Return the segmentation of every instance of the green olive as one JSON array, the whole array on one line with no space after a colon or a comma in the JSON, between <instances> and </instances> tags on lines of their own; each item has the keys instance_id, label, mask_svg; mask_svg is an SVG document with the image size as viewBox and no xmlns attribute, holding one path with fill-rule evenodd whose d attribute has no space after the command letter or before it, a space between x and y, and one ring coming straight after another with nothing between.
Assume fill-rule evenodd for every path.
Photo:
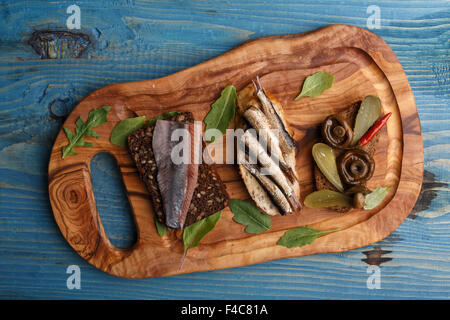
<instances>
[{"instance_id":1,"label":"green olive","mask_svg":"<svg viewBox=\"0 0 450 320\"><path fill-rule=\"evenodd\" d=\"M316 191L310 194L305 198L304 203L307 207L312 208L319 208L337 206L352 207L352 198L342 193L330 190L323 189L323 190Z\"/></svg>"},{"instance_id":2,"label":"green olive","mask_svg":"<svg viewBox=\"0 0 450 320\"><path fill-rule=\"evenodd\" d=\"M359 141L370 128L378 119L381 113L381 102L379 98L375 96L366 96L362 101L357 114L353 131L353 139L351 143L352 146L356 145Z\"/></svg>"},{"instance_id":3,"label":"green olive","mask_svg":"<svg viewBox=\"0 0 450 320\"><path fill-rule=\"evenodd\" d=\"M336 162L336 158L332 148L324 143L318 143L313 146L312 150L312 154L315 161L318 167L322 173L333 186L339 191L344 193L344 188L339 175Z\"/></svg>"}]
</instances>

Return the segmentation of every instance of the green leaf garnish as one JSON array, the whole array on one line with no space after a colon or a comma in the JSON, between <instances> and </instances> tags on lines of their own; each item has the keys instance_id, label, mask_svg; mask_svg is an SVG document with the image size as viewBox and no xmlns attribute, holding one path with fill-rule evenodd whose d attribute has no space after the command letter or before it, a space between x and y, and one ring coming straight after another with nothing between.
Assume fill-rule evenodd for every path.
<instances>
[{"instance_id":1,"label":"green leaf garnish","mask_svg":"<svg viewBox=\"0 0 450 320\"><path fill-rule=\"evenodd\" d=\"M277 243L279 245L284 246L288 248L299 247L309 244L313 242L319 237L326 234L338 231L340 229L325 230L323 231L308 227L299 227L288 231L281 237Z\"/></svg>"},{"instance_id":2,"label":"green leaf garnish","mask_svg":"<svg viewBox=\"0 0 450 320\"><path fill-rule=\"evenodd\" d=\"M221 215L221 211L218 212L192 224L183 229L183 233L184 253L182 257L180 265L179 270L181 270L183 266L185 258L189 249L197 246L203 237L211 231L215 226L219 220Z\"/></svg>"},{"instance_id":3,"label":"green leaf garnish","mask_svg":"<svg viewBox=\"0 0 450 320\"><path fill-rule=\"evenodd\" d=\"M204 119L205 126L205 130L212 129L217 129L224 134L230 123L235 115L236 103L235 101L237 97L236 89L232 84L223 89L220 97L211 105L211 109ZM214 141L214 137L213 137L207 141L210 142Z\"/></svg>"},{"instance_id":4,"label":"green leaf garnish","mask_svg":"<svg viewBox=\"0 0 450 320\"><path fill-rule=\"evenodd\" d=\"M93 128L101 125L107 121L107 115L110 109L110 106L104 106L97 109L91 110L85 123L80 116L76 121L76 125L75 134L68 129L64 127L63 129L69 141L68 145L62 147L62 159L69 155L74 155L78 154L74 151L74 147L86 147L93 146L93 144L89 142L84 141L84 137L92 137L99 138L98 134L93 130Z\"/></svg>"},{"instance_id":5,"label":"green leaf garnish","mask_svg":"<svg viewBox=\"0 0 450 320\"><path fill-rule=\"evenodd\" d=\"M183 241L185 250L185 254L190 248L196 247L204 236L210 232L215 226L219 220L221 215L221 211L218 212L192 224L184 228L183 235Z\"/></svg>"},{"instance_id":6,"label":"green leaf garnish","mask_svg":"<svg viewBox=\"0 0 450 320\"><path fill-rule=\"evenodd\" d=\"M233 220L237 222L246 226L245 232L249 233L256 234L269 230L271 226L271 221L270 216L266 215L262 213L254 206L248 202L236 199L230 199L230 203L229 206L234 215Z\"/></svg>"},{"instance_id":7,"label":"green leaf garnish","mask_svg":"<svg viewBox=\"0 0 450 320\"><path fill-rule=\"evenodd\" d=\"M166 234L168 230L166 226L167 225L165 225L159 221L155 214L154 218L155 220L155 227L156 225L157 232L160 237L162 237Z\"/></svg>"},{"instance_id":8,"label":"green leaf garnish","mask_svg":"<svg viewBox=\"0 0 450 320\"><path fill-rule=\"evenodd\" d=\"M373 191L367 195L366 194L364 209L366 210L370 210L374 208L380 204L386 196L388 192L391 188L393 186L390 186L386 187L378 187Z\"/></svg>"},{"instance_id":9,"label":"green leaf garnish","mask_svg":"<svg viewBox=\"0 0 450 320\"><path fill-rule=\"evenodd\" d=\"M148 126L153 124L156 123L157 120L163 120L171 117L175 115L181 113L177 111L170 111L172 112L167 112L159 115L154 118L153 118L146 123L145 126Z\"/></svg>"},{"instance_id":10,"label":"green leaf garnish","mask_svg":"<svg viewBox=\"0 0 450 320\"><path fill-rule=\"evenodd\" d=\"M114 128L111 133L110 140L111 143L120 146L127 146L127 139L130 134L135 131L147 126L154 124L158 120L162 120L174 116L180 112L174 111L170 111L172 112L167 112L159 115L146 122L145 121L146 117L142 116L138 117L125 119L118 123Z\"/></svg>"},{"instance_id":11,"label":"green leaf garnish","mask_svg":"<svg viewBox=\"0 0 450 320\"><path fill-rule=\"evenodd\" d=\"M110 140L111 143L120 146L127 146L127 139L130 134L135 131L143 127L146 119L145 116L138 117L126 119L118 123L114 128L111 133Z\"/></svg>"},{"instance_id":12,"label":"green leaf garnish","mask_svg":"<svg viewBox=\"0 0 450 320\"><path fill-rule=\"evenodd\" d=\"M322 72L319 72L307 77L303 85L301 92L294 100L297 100L304 96L311 97L315 97L317 96L326 90L332 87L334 79L334 75L328 73Z\"/></svg>"}]
</instances>

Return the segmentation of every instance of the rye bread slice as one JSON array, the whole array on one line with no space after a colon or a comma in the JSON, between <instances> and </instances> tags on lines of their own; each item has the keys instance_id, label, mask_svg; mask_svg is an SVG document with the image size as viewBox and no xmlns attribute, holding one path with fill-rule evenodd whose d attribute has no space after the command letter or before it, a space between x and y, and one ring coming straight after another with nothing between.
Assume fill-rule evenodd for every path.
<instances>
[{"instance_id":1,"label":"rye bread slice","mask_svg":"<svg viewBox=\"0 0 450 320\"><path fill-rule=\"evenodd\" d=\"M322 173L316 164L314 162L314 173L316 189L319 190L326 189L336 191L338 191L326 178ZM343 119L348 121L351 127L354 128L354 125L357 113L361 104L361 101L358 101L349 106L347 109L337 114ZM356 146L355 149L361 149L368 153L373 158L379 138L379 134L377 134L371 141L364 146ZM353 208L349 207L335 206L328 208L342 213L347 212ZM338 149L334 148L334 150L337 160L339 156L345 152L345 150Z\"/></svg>"},{"instance_id":2,"label":"rye bread slice","mask_svg":"<svg viewBox=\"0 0 450 320\"><path fill-rule=\"evenodd\" d=\"M200 163L198 169L198 178L201 183L197 182L188 211L184 226L187 226L195 222L207 217L228 206L229 198L225 185L221 180L214 167L205 163ZM140 176L148 190L154 211L158 220L163 223L165 222L165 216L162 204L162 199L157 180L157 169L152 148L152 138L155 125L154 124L136 131L129 135L128 140L128 147L130 154L136 165ZM192 113L188 112L182 112L166 119L167 120L190 123L195 122Z\"/></svg>"}]
</instances>

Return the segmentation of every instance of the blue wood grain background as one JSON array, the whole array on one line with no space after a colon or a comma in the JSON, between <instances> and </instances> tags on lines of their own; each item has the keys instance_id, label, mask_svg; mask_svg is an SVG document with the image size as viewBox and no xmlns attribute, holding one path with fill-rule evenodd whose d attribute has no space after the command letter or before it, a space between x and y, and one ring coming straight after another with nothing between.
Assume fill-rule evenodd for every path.
<instances>
[{"instance_id":1,"label":"blue wood grain background","mask_svg":"<svg viewBox=\"0 0 450 320\"><path fill-rule=\"evenodd\" d=\"M449 192L450 170L450 3L446 1L241 1L71 1L0 1L0 298L63 299L315 299L450 299L450 214ZM108 84L162 77L217 56L251 38L268 35L302 32L337 23L367 27L368 9L371 4L380 7L381 27L372 31L387 41L398 57L410 82L416 101L422 125L425 155L425 172L422 194L413 212L393 234L377 244L340 254L325 254L280 260L230 269L151 279L133 280L116 278L95 269L77 255L63 239L54 221L47 194L47 168L51 147L64 118L84 96ZM101 153L92 162L95 194L103 223L112 242L122 248L131 245L136 237L128 205L114 160ZM63 59L41 59L28 41L34 31L53 30L66 31L67 7L75 3L81 8L81 30L74 30L90 36L90 44L79 58L70 57L71 52ZM69 290L66 285L68 265L78 265L81 269L81 289ZM368 289L366 284L369 265L379 265L381 272L381 289Z\"/></svg>"}]
</instances>

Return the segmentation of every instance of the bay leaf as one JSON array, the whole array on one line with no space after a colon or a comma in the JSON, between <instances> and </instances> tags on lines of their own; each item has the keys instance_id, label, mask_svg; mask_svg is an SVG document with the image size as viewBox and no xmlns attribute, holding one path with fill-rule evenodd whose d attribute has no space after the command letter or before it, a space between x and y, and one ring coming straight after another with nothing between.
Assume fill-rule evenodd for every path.
<instances>
[{"instance_id":1,"label":"bay leaf","mask_svg":"<svg viewBox=\"0 0 450 320\"><path fill-rule=\"evenodd\" d=\"M123 120L117 124L114 128L111 133L110 140L111 143L120 146L127 146L127 139L130 134L135 131L140 129L144 126L146 118L145 116L139 116L141 117L130 118Z\"/></svg>"},{"instance_id":2,"label":"bay leaf","mask_svg":"<svg viewBox=\"0 0 450 320\"><path fill-rule=\"evenodd\" d=\"M326 90L332 87L334 79L334 75L324 72L319 72L307 77L305 80L300 93L294 100L298 100L302 97L315 97L322 93Z\"/></svg>"},{"instance_id":3,"label":"bay leaf","mask_svg":"<svg viewBox=\"0 0 450 320\"><path fill-rule=\"evenodd\" d=\"M171 111L159 115L153 118L146 123L145 126L148 126L153 124L156 123L157 120L163 120L171 117L175 115L181 113L177 111Z\"/></svg>"},{"instance_id":4,"label":"bay leaf","mask_svg":"<svg viewBox=\"0 0 450 320\"><path fill-rule=\"evenodd\" d=\"M248 202L236 199L230 199L230 203L229 206L234 215L233 220L237 222L246 226L245 232L249 233L256 234L269 230L271 226L271 220L269 216L260 212L255 206Z\"/></svg>"},{"instance_id":5,"label":"bay leaf","mask_svg":"<svg viewBox=\"0 0 450 320\"><path fill-rule=\"evenodd\" d=\"M172 112L167 112L159 115L146 122L145 123L146 117L144 116L130 118L123 120L117 124L114 128L111 133L110 140L111 143L120 146L126 146L128 137L131 133L144 127L154 124L158 120L162 120L174 116L180 112L174 111L170 111Z\"/></svg>"},{"instance_id":6,"label":"bay leaf","mask_svg":"<svg viewBox=\"0 0 450 320\"><path fill-rule=\"evenodd\" d=\"M391 188L391 186L387 186L389 187L378 187L373 191L370 193L366 195L364 209L366 210L370 210L374 208L380 204L386 196L388 192Z\"/></svg>"},{"instance_id":7,"label":"bay leaf","mask_svg":"<svg viewBox=\"0 0 450 320\"><path fill-rule=\"evenodd\" d=\"M236 89L233 85L229 85L222 90L221 95L211 106L211 110L209 112L203 120L206 125L205 130L212 129L217 129L224 134L230 123L235 115L237 92L236 94ZM212 139L207 140L209 142L214 142L214 137L210 138ZM207 136L205 135L205 140Z\"/></svg>"},{"instance_id":8,"label":"bay leaf","mask_svg":"<svg viewBox=\"0 0 450 320\"><path fill-rule=\"evenodd\" d=\"M313 243L317 238L326 234L338 231L340 229L325 230L323 231L308 227L300 227L287 231L279 240L276 244L290 248L297 247L301 247L305 245Z\"/></svg>"}]
</instances>

